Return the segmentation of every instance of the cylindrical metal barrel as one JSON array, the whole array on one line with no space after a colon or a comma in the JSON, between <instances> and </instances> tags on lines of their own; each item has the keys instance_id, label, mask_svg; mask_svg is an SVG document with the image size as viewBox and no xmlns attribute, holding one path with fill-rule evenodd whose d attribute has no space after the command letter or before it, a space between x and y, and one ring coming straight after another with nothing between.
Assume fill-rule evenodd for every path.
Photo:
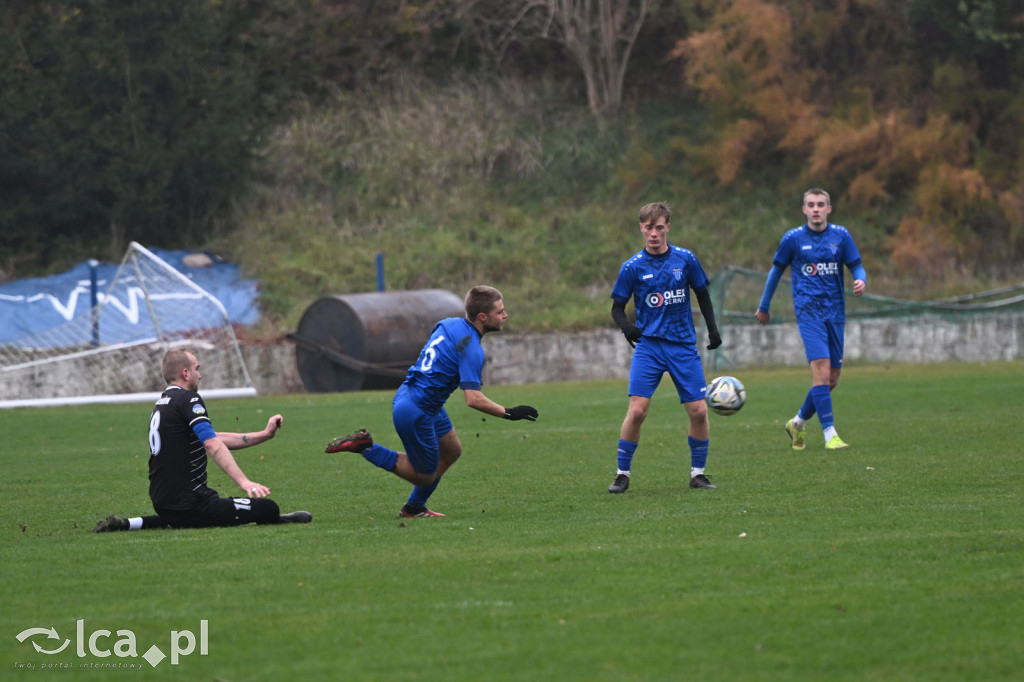
<instances>
[{"instance_id":1,"label":"cylindrical metal barrel","mask_svg":"<svg viewBox=\"0 0 1024 682\"><path fill-rule=\"evenodd\" d=\"M295 342L298 373L308 392L336 392L395 388L400 385L409 368L414 362L436 323L443 318L465 316L463 300L449 291L437 289L383 292L338 295L319 299L304 312L296 332L289 337Z\"/></svg>"}]
</instances>

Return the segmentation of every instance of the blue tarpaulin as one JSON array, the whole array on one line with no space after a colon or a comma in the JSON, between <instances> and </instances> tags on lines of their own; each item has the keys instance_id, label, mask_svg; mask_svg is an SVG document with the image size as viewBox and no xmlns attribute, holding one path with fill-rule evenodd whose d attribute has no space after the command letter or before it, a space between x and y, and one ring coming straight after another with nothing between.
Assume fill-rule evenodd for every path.
<instances>
[{"instance_id":1,"label":"blue tarpaulin","mask_svg":"<svg viewBox=\"0 0 1024 682\"><path fill-rule=\"evenodd\" d=\"M21 280L0 285L0 344L18 344L20 340L46 338L46 331L71 324L88 330L92 312L92 265L86 260L62 274L48 277ZM259 320L258 306L259 286L258 281L242 279L239 267L212 257L212 264L205 267L190 267L185 264L186 257L196 252L152 248L151 252L218 300L223 305L232 324L241 325L253 324ZM116 325L100 325L104 329L136 326L139 338L152 335L152 325L147 315L140 315L140 306L144 305L141 288L137 286L111 287L120 265L100 262L95 267L96 288L103 304L102 315L119 317ZM131 340L103 338L104 343Z\"/></svg>"}]
</instances>

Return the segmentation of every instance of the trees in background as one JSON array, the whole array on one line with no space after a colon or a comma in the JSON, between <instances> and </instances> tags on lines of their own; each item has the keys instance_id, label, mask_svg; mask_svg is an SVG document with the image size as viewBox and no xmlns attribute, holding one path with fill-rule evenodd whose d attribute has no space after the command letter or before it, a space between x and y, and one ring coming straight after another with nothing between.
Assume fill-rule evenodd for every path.
<instances>
[{"instance_id":1,"label":"trees in background","mask_svg":"<svg viewBox=\"0 0 1024 682\"><path fill-rule=\"evenodd\" d=\"M659 139L650 174L683 168L731 188L769 167L773 177L828 186L846 201L862 206L899 208L902 218L888 245L897 265L935 271L973 259L1020 259L1024 254L1024 19L1018 0L843 0L833 3L779 0L132 0L8 0L0 11L0 268L48 264L71 252L110 258L120 254L128 238L166 246L198 244L229 225L230 207L251 181L253 162L273 129L330 87L371 94L397 76L413 71L425 82L442 83L463 72L560 80L566 94L612 125L656 96L703 124L682 126Z\"/></svg>"},{"instance_id":2,"label":"trees in background","mask_svg":"<svg viewBox=\"0 0 1024 682\"><path fill-rule=\"evenodd\" d=\"M812 3L785 3L772 0L733 0L714 13L706 28L679 41L671 56L684 61L687 81L699 90L717 130L695 153L724 185L731 184L752 168L770 166L812 184L834 187L856 206L901 206L902 218L888 244L895 266L936 276L966 262L996 262L1024 255L1024 55L1024 11L1013 0L872 2L853 0L835 3L827 13Z\"/></svg>"},{"instance_id":3,"label":"trees in background","mask_svg":"<svg viewBox=\"0 0 1024 682\"><path fill-rule=\"evenodd\" d=\"M219 225L233 196L243 189L262 134L289 112L288 104L305 85L312 46L303 17L284 10L305 5L264 0L183 0L174 2L102 0L35 1L17 0L5 4L0 28L0 251L9 266L22 261L39 264L70 254L118 257L130 238L161 246L200 244Z\"/></svg>"},{"instance_id":4,"label":"trees in background","mask_svg":"<svg viewBox=\"0 0 1024 682\"><path fill-rule=\"evenodd\" d=\"M595 115L614 115L622 105L623 88L632 51L654 0L458 0L458 17L471 27L479 45L500 64L511 46L539 40L550 40L557 44L579 69L584 80L588 107Z\"/></svg>"}]
</instances>

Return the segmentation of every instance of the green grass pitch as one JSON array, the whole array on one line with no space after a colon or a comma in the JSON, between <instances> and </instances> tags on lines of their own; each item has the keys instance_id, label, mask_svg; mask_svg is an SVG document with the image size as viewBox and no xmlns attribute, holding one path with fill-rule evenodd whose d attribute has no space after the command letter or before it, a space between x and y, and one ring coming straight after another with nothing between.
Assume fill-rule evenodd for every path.
<instances>
[{"instance_id":1,"label":"green grass pitch","mask_svg":"<svg viewBox=\"0 0 1024 682\"><path fill-rule=\"evenodd\" d=\"M236 453L248 476L269 486L283 510L308 509L315 515L312 525L92 534L93 524L111 512L126 516L151 513L147 493L147 404L9 410L0 412L0 599L0 669L7 680L76 679L123 679L89 664L136 664L134 679L229 680L886 680L1011 680L1024 675L1024 451L1018 427L1024 415L1024 364L848 367L834 396L838 430L851 449L826 453L817 421L812 421L806 451L792 452L783 429L810 385L807 370L735 371L748 388L748 403L736 417L712 415L709 475L718 490L689 490L684 413L668 380L653 400L627 494L611 495L617 433L626 409L625 381L485 388L502 404L534 404L542 417L535 423L489 419L465 407L458 391L448 405L465 451L430 502L447 518L399 520L409 485L352 454L326 455L322 447L334 436L365 426L386 446L401 447L390 423L390 392L210 400L214 426L226 431L258 430L275 411L284 414L284 428L272 442ZM205 619L208 648L151 666L141 656L153 645L169 656L173 631L198 635ZM96 648L113 652L122 630L133 633L138 657L97 657L75 635L80 619L85 640L96 633ZM225 495L239 492L211 462L211 484ZM59 639L16 636L35 627L56 629ZM67 638L71 644L59 654L38 654L32 643L51 649Z\"/></svg>"}]
</instances>

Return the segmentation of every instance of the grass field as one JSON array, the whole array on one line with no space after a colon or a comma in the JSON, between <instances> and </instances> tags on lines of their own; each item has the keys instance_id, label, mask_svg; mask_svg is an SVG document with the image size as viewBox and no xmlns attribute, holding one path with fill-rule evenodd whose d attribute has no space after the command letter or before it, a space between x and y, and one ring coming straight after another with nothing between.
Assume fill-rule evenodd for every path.
<instances>
[{"instance_id":1,"label":"grass field","mask_svg":"<svg viewBox=\"0 0 1024 682\"><path fill-rule=\"evenodd\" d=\"M448 517L400 521L396 514L410 487L355 455L322 453L329 438L365 425L386 445L399 446L390 422L390 393L291 396L210 402L215 427L228 431L258 430L275 411L285 414L284 428L275 440L237 455L248 476L269 486L284 510L309 509L315 522L302 526L91 534L95 522L113 511L124 516L151 513L147 495L147 404L1 411L0 556L3 565L0 658L3 680L124 678L85 666L135 664L138 679L225 680L1018 680L1024 663L1024 462L1017 423L1024 413L1024 363L848 368L835 398L837 425L850 450L827 454L815 421L806 452L793 453L782 428L809 387L806 370L737 371L748 388L748 405L731 419L713 415L708 473L718 490L689 490L683 414L669 383L654 398L627 494L609 495L617 433L626 405L624 381L490 388L488 394L505 404L533 403L542 415L536 423L483 419L454 395L449 407L466 452L430 502ZM187 631L199 638L206 620L208 648L151 666L141 657L150 647L187 649ZM127 652L133 636L138 657L97 657L75 633L78 620L98 651ZM212 483L223 494L238 493L211 463ZM56 629L58 638L16 636L34 627ZM43 664L68 666L77 675L38 672Z\"/></svg>"}]
</instances>

